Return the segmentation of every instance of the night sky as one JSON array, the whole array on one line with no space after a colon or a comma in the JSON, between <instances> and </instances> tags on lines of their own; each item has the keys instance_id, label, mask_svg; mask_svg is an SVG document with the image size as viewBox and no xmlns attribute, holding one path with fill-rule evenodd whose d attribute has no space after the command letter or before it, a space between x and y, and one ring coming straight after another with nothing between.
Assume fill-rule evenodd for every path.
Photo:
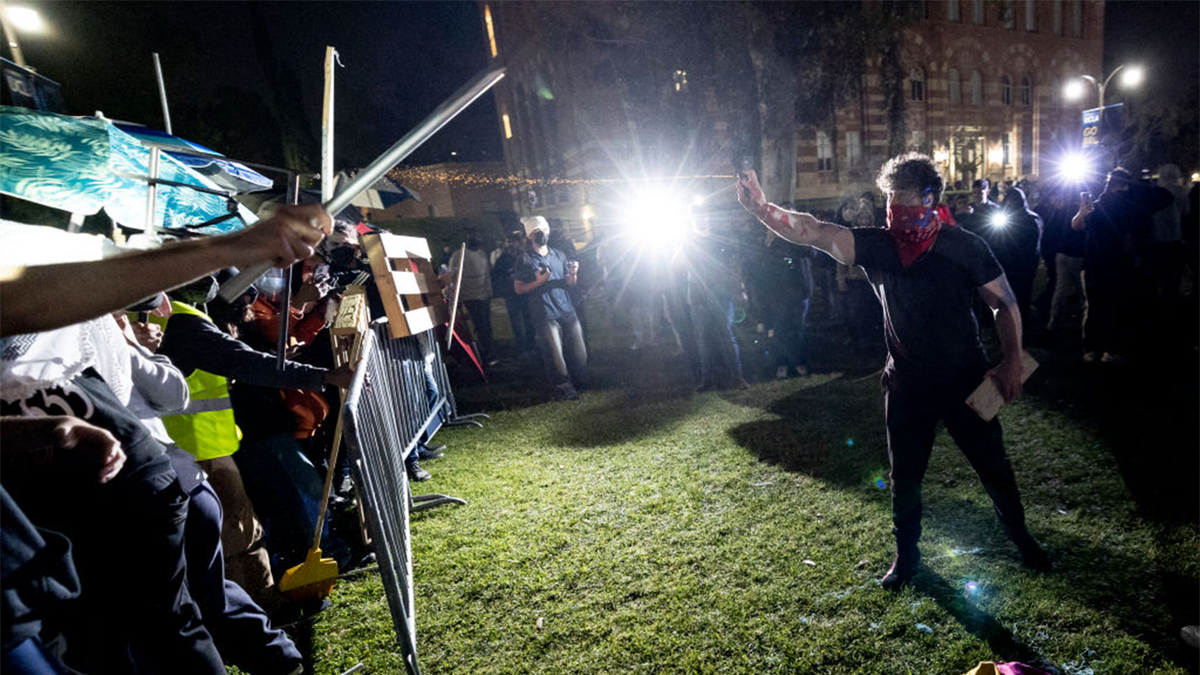
<instances>
[{"instance_id":1,"label":"night sky","mask_svg":"<svg viewBox=\"0 0 1200 675\"><path fill-rule=\"evenodd\" d=\"M383 152L488 62L477 6L470 2L405 3L389 2L28 2L56 32L52 35L27 37L21 41L26 61L44 75L61 83L70 113L89 114L101 109L108 117L161 127L162 117L150 53L159 52L176 134L250 161L280 162L282 157L257 157L271 150L261 137L263 117L253 112L264 107L274 110L276 101L296 101L297 109L276 112L305 130L312 170L319 165L321 112L326 45L337 48L343 65L336 73L335 147L338 167L363 165ZM409 163L427 163L451 159L500 160L501 147L491 95L481 98L417 152Z\"/></svg>"},{"instance_id":2,"label":"night sky","mask_svg":"<svg viewBox=\"0 0 1200 675\"><path fill-rule=\"evenodd\" d=\"M162 126L150 52L160 52L176 133L249 161L282 162L274 124L299 131L305 164L315 170L319 163L321 102L325 45L337 47L345 68L338 69L336 132L338 167L364 165L396 141L486 63L486 45L476 2L24 2L40 12L54 33L22 38L26 62L62 84L70 113L87 114L100 109L111 118ZM1200 2L1151 2L1142 0L1106 3L1105 73L1121 63L1138 61L1148 68L1144 95L1185 101L1200 88L1200 52L1195 35L1200 21ZM455 160L500 160L502 151L491 95L482 98L410 158L410 164ZM1129 100L1114 91L1109 100ZM282 111L280 101L297 102Z\"/></svg>"}]
</instances>

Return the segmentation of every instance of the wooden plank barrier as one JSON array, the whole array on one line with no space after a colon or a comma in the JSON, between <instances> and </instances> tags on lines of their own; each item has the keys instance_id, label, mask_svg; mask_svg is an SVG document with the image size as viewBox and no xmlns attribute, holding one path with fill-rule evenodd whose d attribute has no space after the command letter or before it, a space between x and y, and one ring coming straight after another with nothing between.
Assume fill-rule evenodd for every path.
<instances>
[{"instance_id":1,"label":"wooden plank barrier","mask_svg":"<svg viewBox=\"0 0 1200 675\"><path fill-rule=\"evenodd\" d=\"M362 239L379 290L388 320L389 335L394 339L421 333L448 321L448 311L442 292L442 285L437 277L428 243L424 238L383 233L365 235Z\"/></svg>"}]
</instances>

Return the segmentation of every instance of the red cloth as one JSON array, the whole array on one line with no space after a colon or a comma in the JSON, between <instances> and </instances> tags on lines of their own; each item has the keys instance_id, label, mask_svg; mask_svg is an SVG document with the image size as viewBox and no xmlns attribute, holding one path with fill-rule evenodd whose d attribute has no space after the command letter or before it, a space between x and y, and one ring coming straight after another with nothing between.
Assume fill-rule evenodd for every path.
<instances>
[{"instance_id":1,"label":"red cloth","mask_svg":"<svg viewBox=\"0 0 1200 675\"><path fill-rule=\"evenodd\" d=\"M902 265L905 269L932 246L943 224L954 225L954 220L947 207L942 205L932 209L922 206L889 205L887 213L887 228L896 247Z\"/></svg>"}]
</instances>

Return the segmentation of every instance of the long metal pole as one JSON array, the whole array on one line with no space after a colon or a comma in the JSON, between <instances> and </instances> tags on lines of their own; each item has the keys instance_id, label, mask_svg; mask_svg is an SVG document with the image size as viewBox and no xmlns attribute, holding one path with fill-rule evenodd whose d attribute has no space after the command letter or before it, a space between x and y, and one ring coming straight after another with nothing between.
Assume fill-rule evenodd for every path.
<instances>
[{"instance_id":1,"label":"long metal pole","mask_svg":"<svg viewBox=\"0 0 1200 675\"><path fill-rule=\"evenodd\" d=\"M467 107L504 77L505 71L503 67L493 67L482 71L430 114L422 123L398 141L382 155L361 171L341 189L337 195L324 204L326 211L333 215L347 207L354 199L371 186ZM265 262L247 269L228 281L220 290L220 296L229 302L241 295L255 280L272 267L273 262Z\"/></svg>"},{"instance_id":2,"label":"long metal pole","mask_svg":"<svg viewBox=\"0 0 1200 675\"><path fill-rule=\"evenodd\" d=\"M154 146L150 151L148 167L148 179L144 231L157 239L159 231L155 222L157 189L157 180L159 171L160 155L160 149Z\"/></svg>"},{"instance_id":3,"label":"long metal pole","mask_svg":"<svg viewBox=\"0 0 1200 675\"><path fill-rule=\"evenodd\" d=\"M161 103L164 117L164 128L167 134L173 134L171 119L162 71L159 54L154 52L152 55L155 69L157 84L159 90Z\"/></svg>"},{"instance_id":4,"label":"long metal pole","mask_svg":"<svg viewBox=\"0 0 1200 675\"><path fill-rule=\"evenodd\" d=\"M286 356L290 333L290 304L293 292L292 283L292 275L293 265L284 270L284 284L279 305L276 369L280 372L284 372L286 365ZM299 203L299 174L291 174L288 178L287 201L291 206Z\"/></svg>"}]
</instances>

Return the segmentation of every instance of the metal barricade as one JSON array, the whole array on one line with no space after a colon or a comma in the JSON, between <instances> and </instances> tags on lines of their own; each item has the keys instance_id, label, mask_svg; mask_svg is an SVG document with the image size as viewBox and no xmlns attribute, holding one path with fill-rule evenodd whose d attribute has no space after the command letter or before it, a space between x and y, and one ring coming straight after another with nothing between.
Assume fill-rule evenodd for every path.
<instances>
[{"instance_id":1,"label":"metal barricade","mask_svg":"<svg viewBox=\"0 0 1200 675\"><path fill-rule=\"evenodd\" d=\"M403 658L410 675L420 675L417 659L409 513L444 503L466 503L461 499L440 495L412 496L404 459L445 420L453 418L450 388L436 340L427 335L391 339L384 319L372 323L372 330L363 335L360 363L343 405L343 437L358 490L360 506L375 552ZM433 360L427 371L425 350Z\"/></svg>"}]
</instances>

